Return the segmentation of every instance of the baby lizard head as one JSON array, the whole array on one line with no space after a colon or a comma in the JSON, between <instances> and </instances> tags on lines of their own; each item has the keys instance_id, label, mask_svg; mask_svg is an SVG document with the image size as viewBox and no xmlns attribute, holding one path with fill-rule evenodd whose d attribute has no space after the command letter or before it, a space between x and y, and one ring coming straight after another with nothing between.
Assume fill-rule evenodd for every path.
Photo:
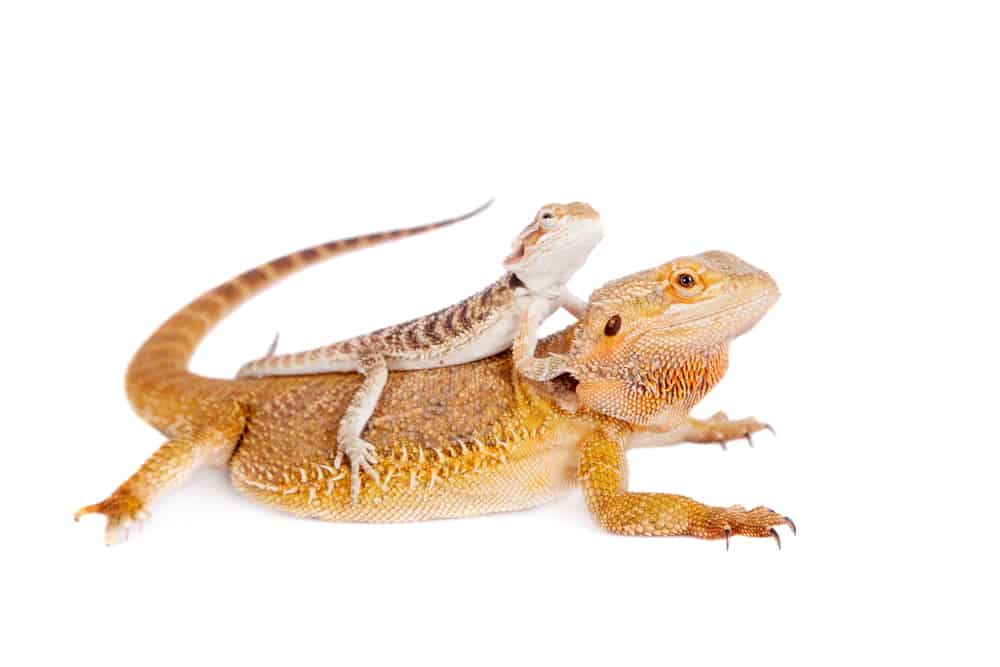
<instances>
[{"instance_id":1,"label":"baby lizard head","mask_svg":"<svg viewBox=\"0 0 1000 667\"><path fill-rule=\"evenodd\" d=\"M638 425L663 423L674 417L682 416L720 380L726 368L729 342L753 327L779 298L779 291L771 276L727 252L710 251L695 256L679 258L658 267L607 283L592 294L586 314L573 329L573 342L567 359L578 382L576 393L581 402L596 411Z\"/></svg>"},{"instance_id":2,"label":"baby lizard head","mask_svg":"<svg viewBox=\"0 0 1000 667\"><path fill-rule=\"evenodd\" d=\"M534 219L513 241L512 252L504 261L503 265L506 270L515 274L530 289L539 290L563 284L583 265L590 253L603 236L599 214L589 205L580 201L567 204L549 204L540 208Z\"/></svg>"}]
</instances>

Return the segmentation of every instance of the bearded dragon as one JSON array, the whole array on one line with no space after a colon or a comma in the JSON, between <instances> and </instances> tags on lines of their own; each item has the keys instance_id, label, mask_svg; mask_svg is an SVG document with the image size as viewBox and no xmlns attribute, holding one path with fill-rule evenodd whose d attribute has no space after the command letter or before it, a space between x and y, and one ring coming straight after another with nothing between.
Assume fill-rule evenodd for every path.
<instances>
[{"instance_id":1,"label":"bearded dragon","mask_svg":"<svg viewBox=\"0 0 1000 667\"><path fill-rule=\"evenodd\" d=\"M585 303L571 293L566 285L602 237L599 213L583 202L543 205L529 225L514 239L512 252L502 264L507 273L497 281L460 302L431 314L313 350L273 356L274 342L267 356L243 365L236 377L356 372L365 376L339 421L333 467L338 470L345 454L350 462L352 501L358 502L362 470L379 483L375 446L360 437L376 406L392 370L416 370L464 363L488 357L510 347L516 333L520 342L514 364L526 377L538 377L538 367L548 368L547 361L533 359L540 324L561 306L578 318L583 312Z\"/></svg>"},{"instance_id":2,"label":"bearded dragon","mask_svg":"<svg viewBox=\"0 0 1000 667\"><path fill-rule=\"evenodd\" d=\"M589 512L608 532L629 535L682 535L727 541L734 535L778 538L777 526L795 527L790 519L765 507L709 506L678 494L629 492L626 453L630 448L737 439L766 427L755 419L730 420L719 415L705 422L688 416L690 409L724 376L730 341L750 329L778 299L778 287L768 274L725 252L713 251L680 259L610 282L593 293L580 321L538 343L539 353L560 353L570 372L541 383L516 374L509 350L475 362L409 372L392 372L363 436L377 449L379 482L365 477L357 503L352 502L349 475L330 466L328 453L337 436L332 427L342 417L364 378L354 373L228 380L202 377L187 370L196 347L214 325L251 296L300 269L338 254L427 230L417 228L333 242L288 255L251 270L203 294L167 320L137 351L126 372L126 392L134 410L169 439L105 500L78 510L76 518L95 512L106 516L105 542L124 540L158 498L207 465L227 467L234 486L252 499L297 515L337 521L394 522L468 516L533 507L581 485Z\"/></svg>"}]
</instances>

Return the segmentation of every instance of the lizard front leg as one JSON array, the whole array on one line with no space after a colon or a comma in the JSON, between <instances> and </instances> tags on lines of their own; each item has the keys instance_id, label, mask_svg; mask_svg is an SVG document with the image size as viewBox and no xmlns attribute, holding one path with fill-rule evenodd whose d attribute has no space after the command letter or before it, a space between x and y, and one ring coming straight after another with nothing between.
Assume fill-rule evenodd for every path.
<instances>
[{"instance_id":1,"label":"lizard front leg","mask_svg":"<svg viewBox=\"0 0 1000 667\"><path fill-rule=\"evenodd\" d=\"M628 439L629 448L644 447L653 447L677 444L683 442L720 445L725 450L728 442L744 438L753 447L753 434L763 430L768 430L773 434L774 430L770 424L764 423L752 417L741 419L731 419L721 410L705 421L686 416L681 422L665 428L657 427L648 427L631 435Z\"/></svg>"},{"instance_id":2,"label":"lizard front leg","mask_svg":"<svg viewBox=\"0 0 1000 667\"><path fill-rule=\"evenodd\" d=\"M547 381L572 370L566 358L560 355L550 354L542 358L536 358L534 354L537 346L539 328L547 313L547 302L542 299L534 299L518 305L519 320L517 332L512 347L513 362L517 373L526 378L537 381Z\"/></svg>"},{"instance_id":3,"label":"lizard front leg","mask_svg":"<svg viewBox=\"0 0 1000 667\"><path fill-rule=\"evenodd\" d=\"M346 408L338 426L337 439L338 448L333 467L339 468L344 455L348 457L351 468L351 496L352 504L357 505L360 490L361 478L360 474L362 470L372 477L378 484L380 480L378 473L372 465L378 462L374 446L360 437L377 404L388 378L388 370L385 358L379 354L362 356L359 363L364 379Z\"/></svg>"},{"instance_id":4,"label":"lizard front leg","mask_svg":"<svg viewBox=\"0 0 1000 667\"><path fill-rule=\"evenodd\" d=\"M583 317L587 308L587 302L581 299L574 294L564 285L561 290L560 295L560 300L562 308L579 320Z\"/></svg>"},{"instance_id":5,"label":"lizard front leg","mask_svg":"<svg viewBox=\"0 0 1000 667\"><path fill-rule=\"evenodd\" d=\"M79 520L81 516L96 513L106 515L105 543L110 546L127 540L131 528L139 526L149 515L149 508L156 498L181 485L197 470L208 465L223 465L232 453L244 429L245 421L241 411L235 411L231 418L221 420L221 425L210 429L197 430L191 434L174 438L161 445L138 469L105 500L82 508L75 513L74 519Z\"/></svg>"},{"instance_id":6,"label":"lizard front leg","mask_svg":"<svg viewBox=\"0 0 1000 667\"><path fill-rule=\"evenodd\" d=\"M685 496L661 493L637 493L627 491L627 462L622 442L601 430L587 435L579 445L579 477L590 513L603 528L614 534L656 536L689 536L704 539L725 539L728 547L729 539L733 534L754 537L772 537L781 543L775 526L788 525L795 532L794 523L786 517L762 506L748 510L739 505L728 507L716 507L705 505Z\"/></svg>"}]
</instances>

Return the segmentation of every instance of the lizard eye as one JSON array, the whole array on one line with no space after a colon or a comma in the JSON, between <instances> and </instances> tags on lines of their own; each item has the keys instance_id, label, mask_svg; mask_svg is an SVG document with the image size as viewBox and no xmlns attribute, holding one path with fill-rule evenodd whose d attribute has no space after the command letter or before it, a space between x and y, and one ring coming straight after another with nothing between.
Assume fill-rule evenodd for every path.
<instances>
[{"instance_id":1,"label":"lizard eye","mask_svg":"<svg viewBox=\"0 0 1000 667\"><path fill-rule=\"evenodd\" d=\"M697 295L702 291L703 287L697 275L688 271L681 270L675 273L672 278L672 282L676 290L680 295L689 297Z\"/></svg>"},{"instance_id":2,"label":"lizard eye","mask_svg":"<svg viewBox=\"0 0 1000 667\"><path fill-rule=\"evenodd\" d=\"M610 337L616 335L620 331L621 325L621 317L616 314L611 317L607 322L604 331L605 335Z\"/></svg>"},{"instance_id":3,"label":"lizard eye","mask_svg":"<svg viewBox=\"0 0 1000 667\"><path fill-rule=\"evenodd\" d=\"M539 218L541 228L546 231L552 229L556 223L554 211L546 210L540 213Z\"/></svg>"}]
</instances>

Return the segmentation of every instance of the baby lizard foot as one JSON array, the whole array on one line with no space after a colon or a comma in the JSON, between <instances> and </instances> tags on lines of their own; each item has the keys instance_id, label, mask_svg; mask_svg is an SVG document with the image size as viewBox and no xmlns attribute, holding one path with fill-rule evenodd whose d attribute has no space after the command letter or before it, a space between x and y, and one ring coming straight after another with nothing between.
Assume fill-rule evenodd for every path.
<instances>
[{"instance_id":1,"label":"baby lizard foot","mask_svg":"<svg viewBox=\"0 0 1000 667\"><path fill-rule=\"evenodd\" d=\"M753 447L752 434L766 429L775 435L773 427L769 424L763 423L752 417L735 420L729 419L726 413L719 411L706 421L690 419L688 425L688 431L685 435L685 439L690 442L719 444L725 450L729 441L740 439L746 439L750 447Z\"/></svg>"},{"instance_id":2,"label":"baby lizard foot","mask_svg":"<svg viewBox=\"0 0 1000 667\"><path fill-rule=\"evenodd\" d=\"M787 524L794 536L797 532L795 524L789 517L779 514L768 508L761 506L748 510L739 505L726 508L710 508L709 514L705 519L705 526L700 526L696 536L710 539L724 537L727 551L729 550L731 536L738 535L753 537L772 537L777 543L779 550L781 549L781 539L776 527Z\"/></svg>"},{"instance_id":3,"label":"baby lizard foot","mask_svg":"<svg viewBox=\"0 0 1000 667\"><path fill-rule=\"evenodd\" d=\"M83 507L74 514L74 520L79 521L80 517L89 514L104 514L107 518L105 533L105 544L111 546L126 541L133 530L141 527L143 521L149 518L149 513L143 509L143 502L128 492L116 491L110 497L99 503Z\"/></svg>"},{"instance_id":4,"label":"baby lizard foot","mask_svg":"<svg viewBox=\"0 0 1000 667\"><path fill-rule=\"evenodd\" d=\"M339 469L344 455L348 457L351 469L351 497L352 505L357 505L361 486L361 471L365 472L379 485L380 479L378 472L373 467L377 462L374 445L358 437L340 441L334 463L334 467Z\"/></svg>"}]
</instances>

